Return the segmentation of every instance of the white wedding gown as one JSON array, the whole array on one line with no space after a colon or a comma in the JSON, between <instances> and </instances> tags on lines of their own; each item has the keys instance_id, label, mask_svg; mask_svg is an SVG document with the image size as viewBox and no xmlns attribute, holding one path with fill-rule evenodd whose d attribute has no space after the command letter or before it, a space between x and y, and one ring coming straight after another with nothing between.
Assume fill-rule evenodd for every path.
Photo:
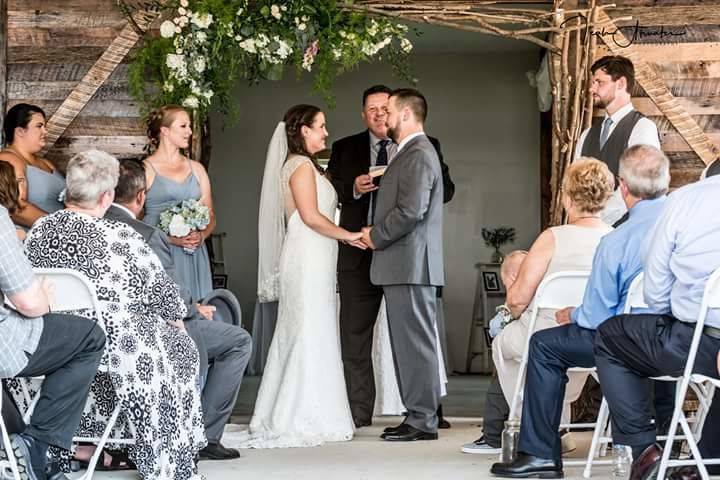
<instances>
[{"instance_id":1,"label":"white wedding gown","mask_svg":"<svg viewBox=\"0 0 720 480\"><path fill-rule=\"evenodd\" d=\"M287 228L280 260L280 290L277 322L248 434L239 436L233 432L224 441L225 445L243 448L272 448L316 446L326 442L351 440L355 431L347 397L341 358L336 300L337 241L319 234L304 224L295 208L289 186L290 177L297 167L311 160L306 157L292 155L283 167L281 176L286 208ZM338 197L331 183L323 176L316 172L318 210L328 218L333 219Z\"/></svg>"},{"instance_id":2,"label":"white wedding gown","mask_svg":"<svg viewBox=\"0 0 720 480\"><path fill-rule=\"evenodd\" d=\"M374 416L398 416L406 411L400 395L393 359L385 302L383 298L374 329L372 352L372 358L376 392L374 408ZM439 360L438 364L441 390L440 396L444 397L447 393L446 389L447 379L443 358L441 344L436 327L436 343Z\"/></svg>"}]
</instances>

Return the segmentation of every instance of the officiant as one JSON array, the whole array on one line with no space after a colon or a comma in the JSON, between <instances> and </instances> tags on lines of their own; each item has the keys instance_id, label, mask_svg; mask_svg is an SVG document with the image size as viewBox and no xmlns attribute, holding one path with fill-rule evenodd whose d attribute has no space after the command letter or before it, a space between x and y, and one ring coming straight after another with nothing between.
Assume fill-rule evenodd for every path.
<instances>
[{"instance_id":1,"label":"officiant","mask_svg":"<svg viewBox=\"0 0 720 480\"><path fill-rule=\"evenodd\" d=\"M342 358L350 407L356 427L371 426L375 397L375 387L372 360L373 331L383 296L383 289L370 282L371 249L362 250L340 243L338 258L338 285L340 297L340 326ZM388 138L386 122L387 113L386 109L391 89L383 85L375 85L364 91L362 98L362 118L367 128L360 133L346 137L334 142L328 169L329 174L341 205L340 226L350 231L358 231L361 227L373 224L374 202L379 178L374 179L369 173L372 167L380 168L389 165L397 151L397 146ZM441 164L444 192L443 200L446 204L452 197L456 188L449 175L449 168L444 162L439 141L434 137L428 137L436 150ZM444 331L443 323L439 318L438 329ZM444 423L440 406L439 412L440 422Z\"/></svg>"}]
</instances>

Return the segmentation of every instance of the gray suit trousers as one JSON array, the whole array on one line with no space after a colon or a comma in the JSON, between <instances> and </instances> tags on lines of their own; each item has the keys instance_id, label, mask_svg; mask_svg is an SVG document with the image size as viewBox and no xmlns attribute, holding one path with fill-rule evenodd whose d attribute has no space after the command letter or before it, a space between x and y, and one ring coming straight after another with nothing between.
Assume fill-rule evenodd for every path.
<instances>
[{"instance_id":1,"label":"gray suit trousers","mask_svg":"<svg viewBox=\"0 0 720 480\"><path fill-rule=\"evenodd\" d=\"M200 372L206 378L202 394L202 404L207 440L211 443L219 443L225 426L229 419L236 401L241 382L252 351L252 340L250 336L243 328L229 324L217 319L211 321L203 319L185 321L185 325L189 335L194 339L200 338L206 350L209 367L206 373Z\"/></svg>"},{"instance_id":2,"label":"gray suit trousers","mask_svg":"<svg viewBox=\"0 0 720 480\"><path fill-rule=\"evenodd\" d=\"M387 285L383 286L386 301L389 330L397 379L401 397L408 413L405 422L411 426L428 433L436 433L438 423L437 411L440 395L438 356L436 345L436 287L428 285L409 285Z\"/></svg>"}]
</instances>

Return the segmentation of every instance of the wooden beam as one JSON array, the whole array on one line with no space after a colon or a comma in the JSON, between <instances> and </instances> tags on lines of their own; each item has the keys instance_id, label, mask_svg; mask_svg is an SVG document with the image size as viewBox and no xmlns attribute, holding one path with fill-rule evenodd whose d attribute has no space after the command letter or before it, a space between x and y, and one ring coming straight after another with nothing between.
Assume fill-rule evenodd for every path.
<instances>
[{"instance_id":1,"label":"wooden beam","mask_svg":"<svg viewBox=\"0 0 720 480\"><path fill-rule=\"evenodd\" d=\"M720 98L713 96L705 96L701 97L675 97L679 106L685 110L689 115L720 115ZM658 107L652 99L647 97L634 97L632 100L634 107L641 113L646 116L663 116L664 114ZM592 116L604 116L605 112L603 109L595 109Z\"/></svg>"},{"instance_id":2,"label":"wooden beam","mask_svg":"<svg viewBox=\"0 0 720 480\"><path fill-rule=\"evenodd\" d=\"M666 44L632 44L631 47L623 48L615 44L610 36L601 36L602 39L606 46L599 46L596 50L594 58L596 59L609 54L617 54L621 55L630 48L636 51L638 56L647 62L658 63L669 61L680 62L720 61L720 42L701 42ZM621 45L627 44L627 39L624 43L616 35L616 38Z\"/></svg>"},{"instance_id":3,"label":"wooden beam","mask_svg":"<svg viewBox=\"0 0 720 480\"><path fill-rule=\"evenodd\" d=\"M662 113L667 117L683 138L705 163L708 164L717 159L720 154L717 144L713 144L694 119L680 104L677 99L671 93L664 81L650 65L648 60L636 49L635 45L631 45L625 48L619 47L611 37L601 36L602 40L614 54L625 56L633 62L636 74L636 81L640 84ZM609 21L610 17L603 11L598 11L598 17L599 21ZM668 51L665 58L673 58ZM621 44L627 44L626 40L621 42Z\"/></svg>"},{"instance_id":4,"label":"wooden beam","mask_svg":"<svg viewBox=\"0 0 720 480\"><path fill-rule=\"evenodd\" d=\"M7 18L8 12L6 2L0 1L0 116L4 116L6 111L7 103L7 83L8 73L7 50L8 27ZM4 144L4 141L2 129L0 129L0 144Z\"/></svg>"},{"instance_id":5,"label":"wooden beam","mask_svg":"<svg viewBox=\"0 0 720 480\"><path fill-rule=\"evenodd\" d=\"M133 117L140 117L140 107L138 103L134 101L118 100L102 100L93 98L84 108L78 117L88 116L93 117L108 117L112 118ZM18 103L32 103L42 108L50 116L57 111L62 103L60 100L40 100L32 98L26 99L8 99L8 108Z\"/></svg>"},{"instance_id":6,"label":"wooden beam","mask_svg":"<svg viewBox=\"0 0 720 480\"><path fill-rule=\"evenodd\" d=\"M716 25L720 24L720 8L706 5L659 6L655 5L653 6L619 6L607 11L614 17L619 18L621 17L632 16L634 20L622 22L618 22L619 26L632 25L639 20L641 26L652 26L657 25L674 26L697 25Z\"/></svg>"},{"instance_id":7,"label":"wooden beam","mask_svg":"<svg viewBox=\"0 0 720 480\"><path fill-rule=\"evenodd\" d=\"M119 35L91 68L73 91L69 95L49 120L47 126L48 131L45 152L51 148L80 112L92 98L99 88L110 76L114 70L122 61L131 49L136 44L140 37L133 27L128 23ZM135 24L146 30L158 16L158 12L140 12L134 16Z\"/></svg>"}]
</instances>

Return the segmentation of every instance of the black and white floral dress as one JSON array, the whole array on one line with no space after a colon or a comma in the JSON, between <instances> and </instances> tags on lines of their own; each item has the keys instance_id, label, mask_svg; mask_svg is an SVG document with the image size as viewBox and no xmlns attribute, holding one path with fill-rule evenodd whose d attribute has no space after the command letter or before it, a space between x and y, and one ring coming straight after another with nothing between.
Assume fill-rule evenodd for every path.
<instances>
[{"instance_id":1,"label":"black and white floral dress","mask_svg":"<svg viewBox=\"0 0 720 480\"><path fill-rule=\"evenodd\" d=\"M109 375L97 374L78 431L79 435L100 436L118 399L123 403L119 432L127 431L127 419L135 429L136 445L130 448L130 457L136 464L142 479L182 480L197 477L194 454L206 444L202 418L200 389L198 384L199 356L195 345L187 334L166 322L184 319L186 309L175 284L165 272L159 260L139 234L125 224L70 211L63 210L42 218L31 229L25 242L26 252L34 267L70 268L84 274L94 286L103 310L103 318L99 321L108 337L103 361L109 368Z\"/></svg>"}]
</instances>

